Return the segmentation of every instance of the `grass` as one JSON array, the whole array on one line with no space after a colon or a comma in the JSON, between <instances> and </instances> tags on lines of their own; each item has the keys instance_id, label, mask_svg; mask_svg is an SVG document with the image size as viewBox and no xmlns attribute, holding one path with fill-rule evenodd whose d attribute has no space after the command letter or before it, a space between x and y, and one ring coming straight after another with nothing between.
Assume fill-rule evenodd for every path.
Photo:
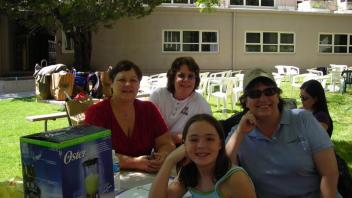
<instances>
[{"instance_id":1,"label":"grass","mask_svg":"<svg viewBox=\"0 0 352 198\"><path fill-rule=\"evenodd\" d=\"M1 134L0 143L0 180L8 179L17 176L22 177L22 171L20 156L19 138L24 135L40 132L44 130L44 121L36 122L29 122L25 120L26 116L51 113L63 110L63 108L58 105L54 105L42 103L37 103L34 98L20 98L22 99L0 100L0 130ZM48 121L48 130L60 128L68 126L68 122L67 119L58 119L57 121Z\"/></svg>"},{"instance_id":2,"label":"grass","mask_svg":"<svg viewBox=\"0 0 352 198\"><path fill-rule=\"evenodd\" d=\"M20 157L19 138L24 135L31 134L43 131L44 122L29 122L25 120L26 116L51 113L64 110L62 106L35 102L35 98L20 98L18 99L14 99L0 100L0 131L1 135L0 142L0 180L9 179L16 176L22 177L22 170ZM344 94L336 93L327 93L328 103L329 108L334 124L334 129L332 139L335 145L337 153L347 161L350 170L352 173L352 124L352 116L351 112L352 108L352 89L350 88L348 93ZM237 104L232 111L230 109L228 113L222 113L222 111L217 109L215 101L213 99L210 104L212 108L214 116L218 119L224 119L241 110L240 106ZM299 89L294 89L291 95L291 89L288 83L283 83L282 88L284 90L283 97L288 97L295 98L300 107L300 103L298 99L299 93ZM67 127L68 123L66 119L58 119L57 121L48 121L48 130ZM227 107L232 107L229 103Z\"/></svg>"}]
</instances>

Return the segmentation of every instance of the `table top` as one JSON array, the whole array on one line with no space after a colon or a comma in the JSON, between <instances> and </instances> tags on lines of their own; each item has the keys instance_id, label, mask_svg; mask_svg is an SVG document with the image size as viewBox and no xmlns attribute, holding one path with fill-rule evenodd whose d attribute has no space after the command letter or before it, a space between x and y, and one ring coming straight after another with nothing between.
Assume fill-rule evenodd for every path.
<instances>
[{"instance_id":1,"label":"table top","mask_svg":"<svg viewBox=\"0 0 352 198\"><path fill-rule=\"evenodd\" d=\"M149 191L152 183L156 175L155 174L139 172L126 171L122 171L120 177L120 191L118 191L115 197L116 198L121 198L140 197L148 197ZM183 198L186 198L191 197L191 193L186 193ZM173 178L174 177L170 177L168 182L171 182Z\"/></svg>"},{"instance_id":2,"label":"table top","mask_svg":"<svg viewBox=\"0 0 352 198\"><path fill-rule=\"evenodd\" d=\"M154 174L142 172L124 171L123 170L120 174L120 191L118 192L122 192L137 186L139 186L147 184L152 183L156 175Z\"/></svg>"}]
</instances>

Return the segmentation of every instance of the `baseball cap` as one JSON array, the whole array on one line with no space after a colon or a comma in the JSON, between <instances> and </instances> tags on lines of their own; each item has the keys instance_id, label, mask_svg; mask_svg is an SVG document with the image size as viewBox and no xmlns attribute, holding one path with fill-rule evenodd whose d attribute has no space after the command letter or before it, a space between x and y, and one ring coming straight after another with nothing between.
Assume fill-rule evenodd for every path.
<instances>
[{"instance_id":1,"label":"baseball cap","mask_svg":"<svg viewBox=\"0 0 352 198\"><path fill-rule=\"evenodd\" d=\"M243 90L246 90L247 86L254 80L261 77L262 78L267 78L271 80L276 86L276 83L272 74L265 71L261 69L257 68L256 69L250 70L247 71L244 76L243 85Z\"/></svg>"}]
</instances>

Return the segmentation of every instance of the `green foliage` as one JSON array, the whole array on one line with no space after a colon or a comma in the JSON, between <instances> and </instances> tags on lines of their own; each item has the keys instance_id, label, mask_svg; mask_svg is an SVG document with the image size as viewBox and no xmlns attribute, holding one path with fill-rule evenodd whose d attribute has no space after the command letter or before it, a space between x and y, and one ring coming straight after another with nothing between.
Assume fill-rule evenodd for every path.
<instances>
[{"instance_id":1,"label":"green foliage","mask_svg":"<svg viewBox=\"0 0 352 198\"><path fill-rule=\"evenodd\" d=\"M142 17L152 12L155 7L161 3L161 0L14 0L5 2L0 9L1 10L6 10L7 14L13 18L18 22L24 25L30 29L29 33L43 28L54 33L61 28L64 32L69 32L74 42L74 63L78 68L80 70L89 70L91 55L91 32L97 30L99 25L102 24L109 28L114 22L122 17Z\"/></svg>"},{"instance_id":2,"label":"green foliage","mask_svg":"<svg viewBox=\"0 0 352 198\"><path fill-rule=\"evenodd\" d=\"M1 0L0 11L6 10L7 14L14 18L18 22L29 28L29 32L34 32L43 28L54 33L60 29L69 33L74 42L74 65L80 70L90 70L91 51L92 47L91 42L91 32L98 30L99 25L103 25L110 28L115 21L123 17L135 17L139 18L151 13L155 7L161 4L163 0L13 0L9 1L5 0ZM198 0L195 4L201 7L201 11L209 11L217 4L218 0Z\"/></svg>"},{"instance_id":3,"label":"green foliage","mask_svg":"<svg viewBox=\"0 0 352 198\"><path fill-rule=\"evenodd\" d=\"M219 4L219 0L197 0L195 3L196 6L199 7L201 12L212 12L214 8L218 6Z\"/></svg>"},{"instance_id":4,"label":"green foliage","mask_svg":"<svg viewBox=\"0 0 352 198\"><path fill-rule=\"evenodd\" d=\"M6 7L9 14L17 19L21 20L28 26L34 28L38 26L43 27L49 30L56 30L60 28L66 31L76 31L76 29L81 29L85 31L96 29L100 23L109 24L122 17L141 17L152 12L155 7L161 3L161 0L144 0L146 1L138 0L34 0L28 1L18 0L14 0L7 3Z\"/></svg>"}]
</instances>

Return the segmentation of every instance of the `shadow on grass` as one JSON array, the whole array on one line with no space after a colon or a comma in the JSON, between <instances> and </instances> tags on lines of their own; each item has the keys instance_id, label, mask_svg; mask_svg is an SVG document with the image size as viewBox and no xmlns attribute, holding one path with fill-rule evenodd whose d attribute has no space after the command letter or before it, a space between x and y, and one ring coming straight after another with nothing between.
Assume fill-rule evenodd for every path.
<instances>
[{"instance_id":1,"label":"shadow on grass","mask_svg":"<svg viewBox=\"0 0 352 198\"><path fill-rule=\"evenodd\" d=\"M333 140L334 146L335 144L335 149L338 155L344 159L348 164L349 170L352 175L352 154L351 156L352 149L352 142L343 141L339 141Z\"/></svg>"},{"instance_id":2,"label":"shadow on grass","mask_svg":"<svg viewBox=\"0 0 352 198\"><path fill-rule=\"evenodd\" d=\"M9 100L12 102L18 101L25 102L36 102L36 98L33 96L31 97L26 97L20 98L16 98Z\"/></svg>"},{"instance_id":3,"label":"shadow on grass","mask_svg":"<svg viewBox=\"0 0 352 198\"><path fill-rule=\"evenodd\" d=\"M32 96L30 97L16 98L8 100L11 102L16 102L31 103L46 104L50 104L49 102L45 102L38 100L38 102L35 96ZM54 104L56 108L57 111L65 111L65 109L64 105L60 105Z\"/></svg>"}]
</instances>

